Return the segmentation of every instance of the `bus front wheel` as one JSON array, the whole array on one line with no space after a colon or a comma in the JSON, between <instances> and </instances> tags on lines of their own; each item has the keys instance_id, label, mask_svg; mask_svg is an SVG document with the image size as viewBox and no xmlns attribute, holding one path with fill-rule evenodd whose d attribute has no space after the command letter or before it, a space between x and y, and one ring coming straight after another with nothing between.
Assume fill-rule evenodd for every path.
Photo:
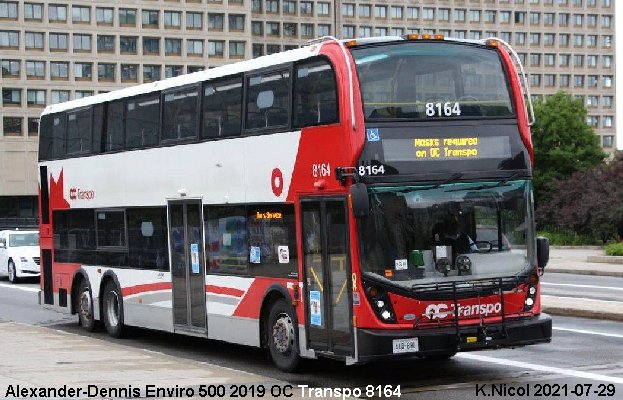
<instances>
[{"instance_id":1,"label":"bus front wheel","mask_svg":"<svg viewBox=\"0 0 623 400\"><path fill-rule=\"evenodd\" d=\"M120 290L116 284L112 281L108 281L105 286L103 296L103 318L106 329L109 335L115 338L119 338L123 336L124 331L123 320L123 301Z\"/></svg>"},{"instance_id":2,"label":"bus front wheel","mask_svg":"<svg viewBox=\"0 0 623 400\"><path fill-rule=\"evenodd\" d=\"M291 372L295 370L299 362L299 349L296 319L294 311L288 302L284 299L279 299L272 305L266 327L268 346L271 358L277 367L284 372Z\"/></svg>"}]
</instances>

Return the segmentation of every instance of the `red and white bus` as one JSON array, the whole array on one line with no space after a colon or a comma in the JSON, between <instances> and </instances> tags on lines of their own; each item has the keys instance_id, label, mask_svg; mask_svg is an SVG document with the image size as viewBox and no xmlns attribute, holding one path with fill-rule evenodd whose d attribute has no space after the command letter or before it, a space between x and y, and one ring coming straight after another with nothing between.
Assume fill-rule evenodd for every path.
<instances>
[{"instance_id":1,"label":"red and white bus","mask_svg":"<svg viewBox=\"0 0 623 400\"><path fill-rule=\"evenodd\" d=\"M121 337L125 326L142 327L267 348L279 369L294 370L300 358L332 357L353 365L388 356L449 357L460 351L526 345L551 341L551 318L541 312L539 278L548 259L548 240L535 237L532 183L532 147L524 93L510 48L496 40L479 41L449 40L440 36L412 35L343 41L325 37L307 47L47 107L41 117L39 163L40 190L41 282L40 303L47 307L78 314L81 326L92 331L102 322L111 336Z\"/></svg>"}]
</instances>

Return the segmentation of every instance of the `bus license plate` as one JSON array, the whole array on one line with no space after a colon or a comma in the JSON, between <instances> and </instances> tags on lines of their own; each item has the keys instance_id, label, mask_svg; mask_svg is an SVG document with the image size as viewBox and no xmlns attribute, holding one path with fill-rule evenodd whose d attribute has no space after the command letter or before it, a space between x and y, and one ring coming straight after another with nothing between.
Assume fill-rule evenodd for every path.
<instances>
[{"instance_id":1,"label":"bus license plate","mask_svg":"<svg viewBox=\"0 0 623 400\"><path fill-rule=\"evenodd\" d=\"M399 353L403 353L418 352L419 350L418 338L401 339L397 339L393 340L393 354Z\"/></svg>"}]
</instances>

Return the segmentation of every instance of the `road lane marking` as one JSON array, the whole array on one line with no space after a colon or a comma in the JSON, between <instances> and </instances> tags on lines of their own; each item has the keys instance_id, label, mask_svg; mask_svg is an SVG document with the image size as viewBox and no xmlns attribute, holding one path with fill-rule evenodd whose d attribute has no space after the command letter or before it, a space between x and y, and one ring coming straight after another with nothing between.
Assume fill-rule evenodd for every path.
<instances>
[{"instance_id":1,"label":"road lane marking","mask_svg":"<svg viewBox=\"0 0 623 400\"><path fill-rule=\"evenodd\" d=\"M568 287L585 288L604 289L608 290L612 290L623 291L623 287L609 287L605 286L589 285L577 284L573 284L555 283L541 282L542 285L549 286L561 286Z\"/></svg>"},{"instance_id":2,"label":"road lane marking","mask_svg":"<svg viewBox=\"0 0 623 400\"><path fill-rule=\"evenodd\" d=\"M592 331L590 330L576 329L557 327L553 327L552 329L554 330L565 331L584 334L595 335L618 338L623 338L623 334L618 334L602 332Z\"/></svg>"},{"instance_id":3,"label":"road lane marking","mask_svg":"<svg viewBox=\"0 0 623 400\"><path fill-rule=\"evenodd\" d=\"M12 284L0 283L0 287L5 287L7 288L20 290L30 292L39 292L40 289L31 287L19 286Z\"/></svg>"},{"instance_id":4,"label":"road lane marking","mask_svg":"<svg viewBox=\"0 0 623 400\"><path fill-rule=\"evenodd\" d=\"M615 377L599 374L563 368L554 367L530 363L507 359L497 358L468 353L459 353L454 357L475 361L484 362L532 370L536 371L545 372L584 379L614 383L619 384L623 384L623 377Z\"/></svg>"}]
</instances>

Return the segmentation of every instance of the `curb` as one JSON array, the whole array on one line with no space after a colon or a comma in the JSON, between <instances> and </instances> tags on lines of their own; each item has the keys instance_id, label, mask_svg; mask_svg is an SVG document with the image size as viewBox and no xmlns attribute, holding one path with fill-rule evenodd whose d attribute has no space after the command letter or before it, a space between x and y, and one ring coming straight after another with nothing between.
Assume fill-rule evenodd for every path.
<instances>
[{"instance_id":1,"label":"curb","mask_svg":"<svg viewBox=\"0 0 623 400\"><path fill-rule=\"evenodd\" d=\"M551 267L545 267L545 274L550 273L560 273L580 275L604 276L617 277L623 277L623 270L606 270L576 269L561 268Z\"/></svg>"},{"instance_id":2,"label":"curb","mask_svg":"<svg viewBox=\"0 0 623 400\"><path fill-rule=\"evenodd\" d=\"M613 264L623 264L623 256L587 256L587 261L590 262L604 263Z\"/></svg>"},{"instance_id":3,"label":"curb","mask_svg":"<svg viewBox=\"0 0 623 400\"><path fill-rule=\"evenodd\" d=\"M561 250L577 250L581 249L590 250L601 250L605 247L601 246L593 245L571 245L567 246L555 245L550 245L550 249Z\"/></svg>"},{"instance_id":4,"label":"curb","mask_svg":"<svg viewBox=\"0 0 623 400\"><path fill-rule=\"evenodd\" d=\"M585 318L598 319L602 320L623 321L623 313L603 312L605 311L591 310L577 309L566 307L550 306L542 305L542 311L552 315L561 316L567 316Z\"/></svg>"}]
</instances>

